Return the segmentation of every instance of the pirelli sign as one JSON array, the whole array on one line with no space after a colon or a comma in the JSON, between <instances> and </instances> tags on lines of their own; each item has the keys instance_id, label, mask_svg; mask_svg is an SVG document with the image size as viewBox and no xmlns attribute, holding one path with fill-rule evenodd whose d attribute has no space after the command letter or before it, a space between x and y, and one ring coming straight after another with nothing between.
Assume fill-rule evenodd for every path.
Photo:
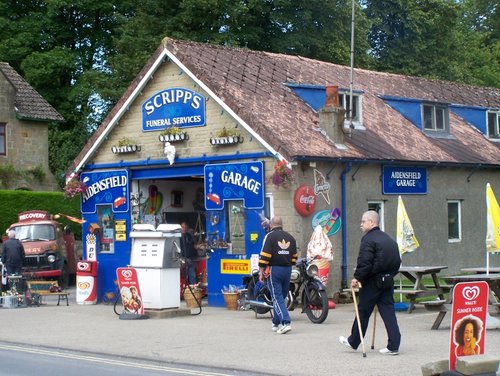
<instances>
[{"instance_id":1,"label":"pirelli sign","mask_svg":"<svg viewBox=\"0 0 500 376\"><path fill-rule=\"evenodd\" d=\"M250 260L229 259L221 259L221 274L251 274Z\"/></svg>"}]
</instances>

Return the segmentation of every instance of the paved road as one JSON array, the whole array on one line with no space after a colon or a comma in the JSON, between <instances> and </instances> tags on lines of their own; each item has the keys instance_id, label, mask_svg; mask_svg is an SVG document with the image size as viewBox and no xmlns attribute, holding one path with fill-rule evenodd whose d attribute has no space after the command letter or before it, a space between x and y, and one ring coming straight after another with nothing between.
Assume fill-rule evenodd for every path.
<instances>
[{"instance_id":1,"label":"paved road","mask_svg":"<svg viewBox=\"0 0 500 376\"><path fill-rule=\"evenodd\" d=\"M349 332L354 316L353 304L338 305L323 324L313 324L298 309L292 312L293 330L285 335L278 335L272 332L269 316L261 316L256 319L252 311L229 311L225 308L205 307L200 315L165 319L133 320L120 320L113 312L113 307L108 305L76 305L73 292L69 307L56 305L50 299L44 306L14 309L0 309L1 324L0 341L44 346L55 349L68 349L100 354L105 354L179 364L193 364L279 375L327 375L338 374L361 375L421 375L421 365L433 361L447 359L449 350L449 317L445 318L440 330L434 331L429 330L436 314L419 307L411 314L399 311L398 318L403 336L400 356L385 356L378 353L377 349L385 347L386 337L382 322L378 320L375 350L370 350L372 330L368 328L367 345L368 355L364 359L360 351L356 352L341 347L337 342L338 336L345 335ZM487 330L485 353L498 356L500 345L500 330Z\"/></svg>"}]
</instances>

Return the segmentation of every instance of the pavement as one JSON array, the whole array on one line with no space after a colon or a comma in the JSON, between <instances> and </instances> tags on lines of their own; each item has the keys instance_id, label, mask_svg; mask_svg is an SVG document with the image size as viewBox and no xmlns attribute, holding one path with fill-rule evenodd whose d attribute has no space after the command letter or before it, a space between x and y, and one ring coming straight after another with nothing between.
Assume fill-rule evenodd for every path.
<instances>
[{"instance_id":1,"label":"pavement","mask_svg":"<svg viewBox=\"0 0 500 376\"><path fill-rule=\"evenodd\" d=\"M336 308L329 311L329 316L323 324L314 324L298 309L291 312L292 322L292 332L282 335L272 332L269 314L256 316L253 311L231 311L223 307L208 307L204 298L201 314L195 315L200 310L192 308L191 315L157 319L137 320L121 320L113 311L113 306L104 304L88 305L75 304L75 290L70 290L69 306L63 305L57 306L57 297L45 297L43 306L22 308L0 308L1 323L0 342L29 345L107 355L179 364L189 364L274 375L312 375L316 376L337 374L358 375L421 375L421 366L426 363L447 359L449 354L450 324L449 314L444 320L439 330L430 330L437 313L427 311L422 307L417 307L412 313L398 312L397 316L402 336L402 342L399 356L380 355L378 350L386 346L386 333L381 318L377 319L375 338L375 349L371 350L373 328L371 323L365 339L366 357L362 356L361 346L356 352L338 344L338 336L348 335L355 316L353 304L338 304ZM487 330L485 353L498 357L500 346L500 330ZM186 308L182 300L181 307Z\"/></svg>"}]
</instances>

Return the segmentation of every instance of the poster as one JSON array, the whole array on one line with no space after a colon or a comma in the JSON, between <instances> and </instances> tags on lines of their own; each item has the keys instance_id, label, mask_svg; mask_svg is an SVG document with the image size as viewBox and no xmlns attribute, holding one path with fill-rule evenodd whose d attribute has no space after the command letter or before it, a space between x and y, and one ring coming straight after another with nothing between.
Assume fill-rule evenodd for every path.
<instances>
[{"instance_id":1,"label":"poster","mask_svg":"<svg viewBox=\"0 0 500 376\"><path fill-rule=\"evenodd\" d=\"M486 318L488 307L488 303L489 287L487 282L481 281L479 282L465 282L456 284L453 290L453 297L452 314L450 334L450 370L455 370L455 366L457 357L479 355L484 353L486 329Z\"/></svg>"}]
</instances>

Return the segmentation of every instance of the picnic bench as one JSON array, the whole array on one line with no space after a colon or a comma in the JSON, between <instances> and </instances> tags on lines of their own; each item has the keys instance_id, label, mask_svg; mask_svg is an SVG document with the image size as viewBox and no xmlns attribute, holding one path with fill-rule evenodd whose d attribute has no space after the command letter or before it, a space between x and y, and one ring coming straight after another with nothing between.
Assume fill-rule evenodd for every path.
<instances>
[{"instance_id":1,"label":"picnic bench","mask_svg":"<svg viewBox=\"0 0 500 376\"><path fill-rule=\"evenodd\" d=\"M397 280L395 280L395 288L394 293L404 295L409 299L408 313L411 313L414 307L417 302L416 299L422 297L437 295L441 300L445 299L444 294L450 291L450 286L444 286L440 284L438 276L439 272L448 267L446 266L400 266L399 273L410 281L413 285L408 288L397 288ZM431 285L424 285L423 278L428 275L431 276L433 284Z\"/></svg>"},{"instance_id":2,"label":"picnic bench","mask_svg":"<svg viewBox=\"0 0 500 376\"><path fill-rule=\"evenodd\" d=\"M27 280L27 289L31 297L31 301L33 305L40 306L42 302L42 298L46 296L57 296L58 298L57 305L60 305L61 300L66 300L67 306L69 306L69 299L68 301L69 292L61 290L59 286L57 281Z\"/></svg>"}]
</instances>

